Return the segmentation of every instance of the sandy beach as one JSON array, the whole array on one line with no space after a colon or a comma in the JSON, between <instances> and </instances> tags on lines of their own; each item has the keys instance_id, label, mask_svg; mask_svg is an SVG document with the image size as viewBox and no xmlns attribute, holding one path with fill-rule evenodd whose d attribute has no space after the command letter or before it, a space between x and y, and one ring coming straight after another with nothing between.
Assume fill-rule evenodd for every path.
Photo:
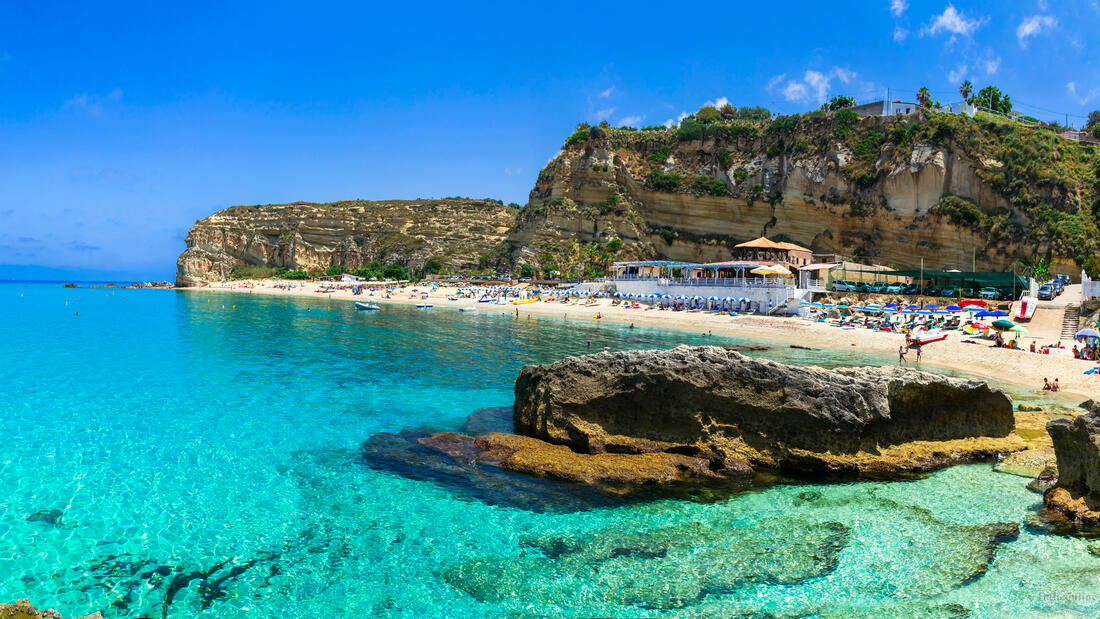
<instances>
[{"instance_id":1,"label":"sandy beach","mask_svg":"<svg viewBox=\"0 0 1100 619\"><path fill-rule=\"evenodd\" d=\"M410 285L396 290L388 299L381 289L354 295L350 289L322 292L318 282L290 282L270 280L247 282L222 282L203 287L180 289L189 292L233 292L392 304L412 305L423 302L422 293L427 293L427 299L438 311L473 306L482 311L526 315L592 320L598 312L603 321L701 333L749 338L777 344L803 346L816 349L845 350L858 349L876 357L884 355L896 360L899 346L905 345L904 335L859 328L847 328L795 318L742 315L733 317L705 312L677 312L653 309L632 309L611 305L610 299L599 299L586 306L582 300L568 303L544 301L514 305L510 303L477 303L472 299L447 300L461 286L449 283L433 288L430 284ZM915 367L933 366L1040 392L1044 378L1058 379L1061 385L1060 396L1070 407L1087 398L1100 399L1100 372L1085 376L1084 371L1097 366L1095 362L1074 359L1070 350L1072 342L1061 342L1068 348L1051 350L1048 355L1028 352L1032 340L1039 346L1058 342L1055 321L1038 313L1029 328L1030 333L1020 338L1020 351L993 347L990 341L970 337L959 331L951 331L947 340L925 346L919 364L915 361L915 350L908 353L905 364Z\"/></svg>"}]
</instances>

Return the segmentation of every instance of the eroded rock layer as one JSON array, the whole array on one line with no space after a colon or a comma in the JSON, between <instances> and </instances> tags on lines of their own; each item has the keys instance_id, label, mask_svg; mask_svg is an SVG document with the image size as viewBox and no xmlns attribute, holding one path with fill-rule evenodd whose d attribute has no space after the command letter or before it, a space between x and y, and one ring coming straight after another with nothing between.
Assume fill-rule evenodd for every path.
<instances>
[{"instance_id":1,"label":"eroded rock layer","mask_svg":"<svg viewBox=\"0 0 1100 619\"><path fill-rule=\"evenodd\" d=\"M666 351L633 351L574 357L548 365L524 367L516 383L515 425L519 432L587 454L678 453L707 459L711 469L770 469L871 474L925 471L938 466L1018 449L1023 444L1014 434L1012 406L1006 395L980 381L951 378L905 368L845 368L833 370L790 365L755 359L717 347L681 347Z\"/></svg>"}]
</instances>

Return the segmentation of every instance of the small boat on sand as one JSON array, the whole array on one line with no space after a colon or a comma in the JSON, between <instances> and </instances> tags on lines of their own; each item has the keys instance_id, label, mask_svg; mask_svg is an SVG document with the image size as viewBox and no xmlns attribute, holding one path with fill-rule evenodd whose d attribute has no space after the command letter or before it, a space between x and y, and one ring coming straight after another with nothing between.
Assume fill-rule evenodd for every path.
<instances>
[{"instance_id":1,"label":"small boat on sand","mask_svg":"<svg viewBox=\"0 0 1100 619\"><path fill-rule=\"evenodd\" d=\"M354 305L357 310L364 311L377 311L381 309L380 306L374 304L363 302L355 301Z\"/></svg>"},{"instance_id":2,"label":"small boat on sand","mask_svg":"<svg viewBox=\"0 0 1100 619\"><path fill-rule=\"evenodd\" d=\"M1019 302L1015 309L1014 318L1017 320L1031 321L1038 303L1038 300L1033 297L1027 296L1022 296Z\"/></svg>"},{"instance_id":3,"label":"small boat on sand","mask_svg":"<svg viewBox=\"0 0 1100 619\"><path fill-rule=\"evenodd\" d=\"M928 331L924 331L914 334L910 338L910 345L916 345L918 346L944 340L949 336L947 334L937 330L930 330Z\"/></svg>"},{"instance_id":4,"label":"small boat on sand","mask_svg":"<svg viewBox=\"0 0 1100 619\"><path fill-rule=\"evenodd\" d=\"M538 301L538 299L526 299L522 300L513 300L509 302L514 305L518 305L534 303Z\"/></svg>"}]
</instances>

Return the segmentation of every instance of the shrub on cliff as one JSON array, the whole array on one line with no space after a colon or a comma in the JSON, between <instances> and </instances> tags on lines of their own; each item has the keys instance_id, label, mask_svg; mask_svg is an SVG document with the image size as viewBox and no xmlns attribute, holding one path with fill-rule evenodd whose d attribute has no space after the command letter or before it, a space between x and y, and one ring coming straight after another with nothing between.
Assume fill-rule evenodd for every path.
<instances>
[{"instance_id":1,"label":"shrub on cliff","mask_svg":"<svg viewBox=\"0 0 1100 619\"><path fill-rule=\"evenodd\" d=\"M647 182L652 189L665 192L672 192L677 190L682 180L681 175L673 173L667 174L657 170L650 172L647 178Z\"/></svg>"},{"instance_id":2,"label":"shrub on cliff","mask_svg":"<svg viewBox=\"0 0 1100 619\"><path fill-rule=\"evenodd\" d=\"M698 176L693 183L693 189L698 193L703 193L718 196L727 195L727 190L725 184L720 180L710 178L706 176Z\"/></svg>"},{"instance_id":3,"label":"shrub on cliff","mask_svg":"<svg viewBox=\"0 0 1100 619\"><path fill-rule=\"evenodd\" d=\"M566 139L565 144L566 147L576 144L588 141L590 134L589 129L582 129L576 131Z\"/></svg>"}]
</instances>

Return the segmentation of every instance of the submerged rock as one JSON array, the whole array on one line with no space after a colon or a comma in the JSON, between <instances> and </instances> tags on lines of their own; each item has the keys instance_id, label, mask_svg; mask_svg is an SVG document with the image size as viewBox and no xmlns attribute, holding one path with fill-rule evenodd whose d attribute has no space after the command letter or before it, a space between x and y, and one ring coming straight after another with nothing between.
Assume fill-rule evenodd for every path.
<instances>
[{"instance_id":1,"label":"submerged rock","mask_svg":"<svg viewBox=\"0 0 1100 619\"><path fill-rule=\"evenodd\" d=\"M28 599L22 599L12 603L0 603L0 618L7 619L62 619L62 615L57 611L52 609L40 610L31 605ZM103 615L99 612L79 618L76 619L103 619Z\"/></svg>"},{"instance_id":2,"label":"submerged rock","mask_svg":"<svg viewBox=\"0 0 1100 619\"><path fill-rule=\"evenodd\" d=\"M1014 421L1011 403L1005 394L981 381L952 378L905 368L846 368L831 370L753 359L719 347L680 347L672 350L616 352L569 358L549 365L524 367L516 383L515 424L518 432L570 448L580 454L620 454L677 453L708 460L708 470L742 472L747 468L819 473L852 473L867 476L894 476L1022 449L1022 441L1013 434Z\"/></svg>"},{"instance_id":3,"label":"submerged rock","mask_svg":"<svg viewBox=\"0 0 1100 619\"><path fill-rule=\"evenodd\" d=\"M552 535L522 539L522 556L469 560L443 571L443 577L452 585L481 601L536 600L552 605L603 604L657 608L679 608L694 604L707 595L730 593L750 584L793 585L824 576L837 569L841 552L849 544L849 527L835 522L812 523L793 529L781 518L748 525L715 526L695 523L624 534L619 528L604 529L583 537Z\"/></svg>"},{"instance_id":4,"label":"submerged rock","mask_svg":"<svg viewBox=\"0 0 1100 619\"><path fill-rule=\"evenodd\" d=\"M1091 411L1074 419L1055 419L1047 424L1047 429L1053 441L1057 461L1058 475L1056 485L1045 491L1044 498L1044 507L1040 515L1053 525L1055 532L1094 535L1100 534L1100 408L1093 406Z\"/></svg>"}]
</instances>

